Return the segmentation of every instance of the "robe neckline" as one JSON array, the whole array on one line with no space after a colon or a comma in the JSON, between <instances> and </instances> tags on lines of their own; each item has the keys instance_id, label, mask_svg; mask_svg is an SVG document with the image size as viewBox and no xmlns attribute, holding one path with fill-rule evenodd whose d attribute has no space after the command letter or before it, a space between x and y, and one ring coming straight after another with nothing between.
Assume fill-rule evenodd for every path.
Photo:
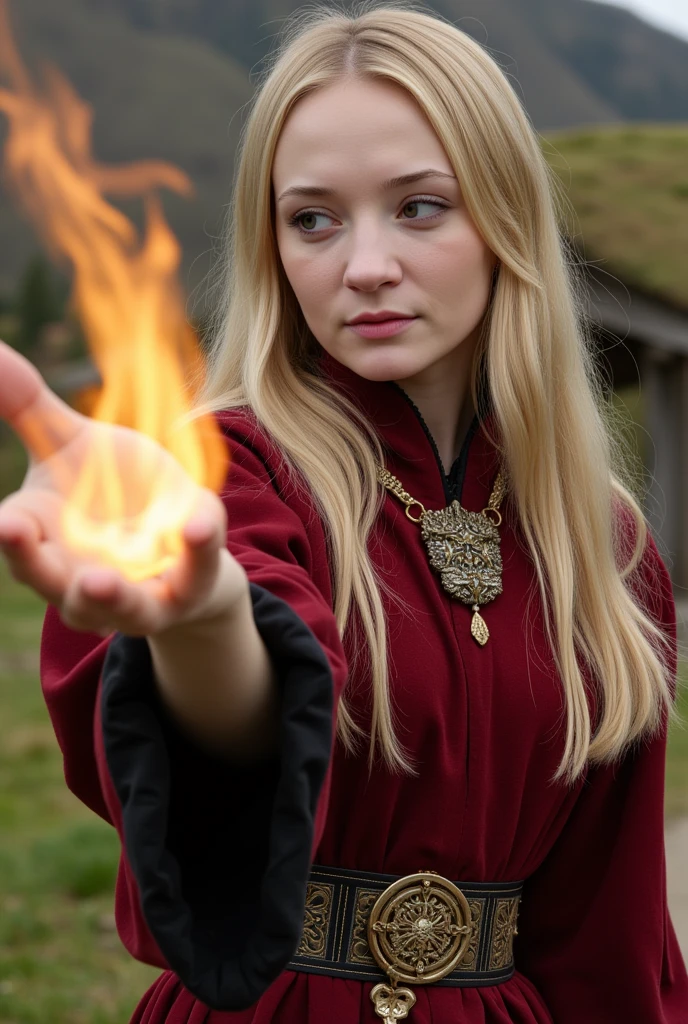
<instances>
[{"instance_id":1,"label":"robe neckline","mask_svg":"<svg viewBox=\"0 0 688 1024\"><path fill-rule=\"evenodd\" d=\"M493 412L485 400L483 414L477 412L468 428L458 455L446 474L435 441L417 406L401 386L394 381L371 381L361 376L323 351L318 362L318 371L360 410L375 429L385 451L387 468L398 476L406 490L429 509L441 509L457 499L466 509L478 511L485 507L500 465L499 453L491 438L497 433Z\"/></svg>"}]
</instances>

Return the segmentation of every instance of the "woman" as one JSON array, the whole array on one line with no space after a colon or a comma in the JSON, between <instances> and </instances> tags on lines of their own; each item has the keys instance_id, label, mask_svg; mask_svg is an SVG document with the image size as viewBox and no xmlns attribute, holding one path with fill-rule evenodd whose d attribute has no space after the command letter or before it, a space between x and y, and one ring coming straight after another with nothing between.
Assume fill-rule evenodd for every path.
<instances>
[{"instance_id":1,"label":"woman","mask_svg":"<svg viewBox=\"0 0 688 1024\"><path fill-rule=\"evenodd\" d=\"M233 458L221 502L207 492L185 530L186 550L166 578L133 585L110 569L77 563L42 509L40 462L0 511L0 538L13 572L51 601L44 628L41 677L73 792L118 829L123 847L116 899L118 932L132 956L166 969L135 1010L133 1022L347 1023L405 1019L429 1023L677 1024L688 1019L688 980L666 905L663 836L664 758L676 668L675 617L670 580L637 504L616 475L582 315L581 289L559 237L551 182L534 132L501 70L472 39L440 19L400 7L367 6L354 15L321 11L296 28L262 84L245 130L235 188L228 281L204 398L221 423ZM4 415L18 429L41 408L61 419L60 438L73 446L87 427L53 397L19 359L4 350Z\"/></svg>"}]
</instances>

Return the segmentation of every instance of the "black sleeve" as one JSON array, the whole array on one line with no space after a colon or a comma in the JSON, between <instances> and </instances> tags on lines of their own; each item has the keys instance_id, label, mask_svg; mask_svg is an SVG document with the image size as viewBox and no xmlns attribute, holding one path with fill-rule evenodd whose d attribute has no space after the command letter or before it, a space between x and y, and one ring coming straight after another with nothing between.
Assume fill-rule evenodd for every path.
<instances>
[{"instance_id":1,"label":"black sleeve","mask_svg":"<svg viewBox=\"0 0 688 1024\"><path fill-rule=\"evenodd\" d=\"M106 762L122 809L124 854L138 887L143 917L165 960L191 993L214 1010L239 1010L251 1006L284 969L300 942L306 886L313 850L316 810L328 769L332 746L333 682L329 659L311 630L288 604L257 584L249 584L256 624L276 666L281 697L280 748L274 757L250 763L207 753L180 729L161 700L155 685L147 640L116 635L110 644L103 671L101 715Z\"/></svg>"}]
</instances>

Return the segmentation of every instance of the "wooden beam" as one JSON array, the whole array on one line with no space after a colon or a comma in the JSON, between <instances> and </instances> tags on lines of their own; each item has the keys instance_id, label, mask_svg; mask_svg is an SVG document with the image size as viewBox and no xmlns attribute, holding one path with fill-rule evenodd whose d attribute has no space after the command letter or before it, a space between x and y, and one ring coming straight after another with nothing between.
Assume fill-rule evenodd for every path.
<instances>
[{"instance_id":1,"label":"wooden beam","mask_svg":"<svg viewBox=\"0 0 688 1024\"><path fill-rule=\"evenodd\" d=\"M683 487L680 478L681 455L680 450L681 395L678 385L680 362L666 353L648 346L643 349L641 365L642 385L646 415L646 428L648 432L647 465L650 478L650 484L647 500L647 513L651 528L660 552L675 581L678 565L681 503Z\"/></svg>"}]
</instances>

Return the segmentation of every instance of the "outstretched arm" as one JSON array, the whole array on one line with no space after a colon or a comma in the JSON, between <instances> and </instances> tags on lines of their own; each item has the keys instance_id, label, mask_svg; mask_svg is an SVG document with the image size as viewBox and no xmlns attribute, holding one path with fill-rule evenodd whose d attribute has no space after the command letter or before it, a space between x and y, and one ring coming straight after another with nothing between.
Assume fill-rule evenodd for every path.
<instances>
[{"instance_id":1,"label":"outstretched arm","mask_svg":"<svg viewBox=\"0 0 688 1024\"><path fill-rule=\"evenodd\" d=\"M65 775L78 797L118 827L123 849L115 902L119 934L130 953L142 961L172 968L188 990L213 1009L234 1010L253 1004L291 959L301 937L307 878L328 814L329 772L337 704L348 670L332 606L325 534L314 508L283 471L282 462L247 412L221 416L232 458L225 494L228 510L227 546L249 577L254 620L276 667L279 717L275 754L258 760L211 754L170 722L153 686L147 640L119 635L107 640L69 630L50 607L43 634L42 677L47 703L65 758Z\"/></svg>"},{"instance_id":2,"label":"outstretched arm","mask_svg":"<svg viewBox=\"0 0 688 1024\"><path fill-rule=\"evenodd\" d=\"M223 503L215 494L194 484L170 455L148 438L133 431L95 422L71 409L47 388L34 366L0 342L0 413L30 451L31 465L21 490L0 504L0 547L15 578L31 587L56 607L66 626L79 631L147 637L160 694L179 721L203 743L219 750L260 754L274 745L276 724L274 667L254 623L247 574L225 546L227 518ZM64 508L95 445L107 445L119 470L121 487L132 490L139 486L141 462L170 484L169 502L178 501L182 490L191 495L192 515L183 527L184 547L176 563L163 573L134 582L117 565L75 549L62 526ZM128 507L136 506L137 495L132 493Z\"/></svg>"}]
</instances>

